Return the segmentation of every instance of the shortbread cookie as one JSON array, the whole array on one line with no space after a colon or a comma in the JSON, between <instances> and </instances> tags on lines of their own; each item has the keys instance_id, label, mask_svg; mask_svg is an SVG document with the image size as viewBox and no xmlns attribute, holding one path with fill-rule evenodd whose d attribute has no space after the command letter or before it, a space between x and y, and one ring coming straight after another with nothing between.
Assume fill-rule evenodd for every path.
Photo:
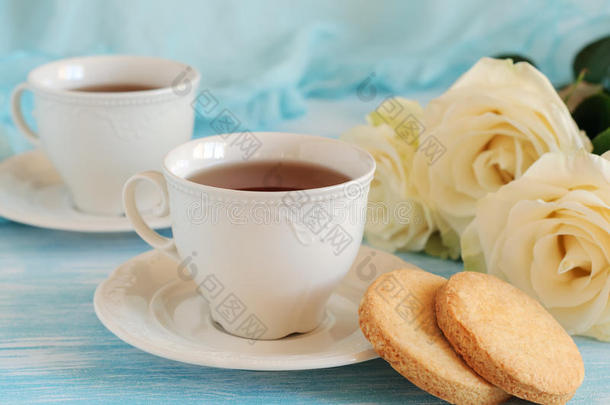
<instances>
[{"instance_id":1,"label":"shortbread cookie","mask_svg":"<svg viewBox=\"0 0 610 405\"><path fill-rule=\"evenodd\" d=\"M438 292L436 300L436 312L438 325L454 348L475 371L488 381L515 396L535 402L547 404L563 404L569 400L583 381L584 375L584 365L577 347L572 339L549 313L537 301L515 287L491 275L471 272L463 272L454 275Z\"/></svg>"},{"instance_id":2,"label":"shortbread cookie","mask_svg":"<svg viewBox=\"0 0 610 405\"><path fill-rule=\"evenodd\" d=\"M420 270L406 269L383 274L370 286L364 296L359 309L359 319L361 330L378 354L384 359L397 371L418 387L446 401L457 404L499 404L510 396L484 380L464 363L444 337L436 323L434 308L434 301L437 290L447 282L444 278Z\"/></svg>"}]
</instances>

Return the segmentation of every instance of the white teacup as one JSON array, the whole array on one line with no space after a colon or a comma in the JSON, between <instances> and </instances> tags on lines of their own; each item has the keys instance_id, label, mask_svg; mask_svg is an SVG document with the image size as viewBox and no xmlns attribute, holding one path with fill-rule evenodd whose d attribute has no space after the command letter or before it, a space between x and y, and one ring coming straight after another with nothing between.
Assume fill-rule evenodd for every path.
<instances>
[{"instance_id":1,"label":"white teacup","mask_svg":"<svg viewBox=\"0 0 610 405\"><path fill-rule=\"evenodd\" d=\"M31 71L26 82L17 86L12 95L12 113L15 124L31 143L41 146L59 172L70 192L76 208L84 212L106 215L122 215L121 189L125 181L133 174L146 169L158 168L163 157L168 150L190 139L193 130L194 114L191 104L199 82L199 75L196 70L184 64L168 60L148 57L110 55L66 59L43 65ZM24 120L20 105L21 95L26 89L34 93L34 116L38 130L32 130ZM73 91L77 89L126 84L152 88L142 91ZM142 205L152 205L156 202L150 198L142 198ZM151 190L140 190L152 197Z\"/></svg>"},{"instance_id":2,"label":"white teacup","mask_svg":"<svg viewBox=\"0 0 610 405\"><path fill-rule=\"evenodd\" d=\"M167 270L177 272L181 278L193 278L201 295L208 301L212 318L230 333L252 339L275 339L297 332L312 331L323 320L325 304L331 293L349 269L360 247L366 215L367 194L375 169L374 159L366 151L345 142L314 136L283 133L254 133L246 132L208 137L191 141L175 148L164 158L163 173L149 171L138 174L128 180L123 191L126 214L138 234L152 246L177 260L176 268ZM194 173L216 165L241 162L245 159L252 161L265 160L298 161L318 164L339 171L353 180L327 187L298 191L244 191L208 186L186 180ZM160 214L171 211L173 238L167 238L150 229L144 222L135 204L135 186L144 181L155 184L163 198Z\"/></svg>"}]
</instances>

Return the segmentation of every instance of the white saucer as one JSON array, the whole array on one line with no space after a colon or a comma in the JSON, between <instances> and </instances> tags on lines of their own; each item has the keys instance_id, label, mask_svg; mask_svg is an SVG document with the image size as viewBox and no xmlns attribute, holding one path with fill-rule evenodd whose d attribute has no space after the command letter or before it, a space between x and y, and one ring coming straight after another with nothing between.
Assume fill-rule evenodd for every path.
<instances>
[{"instance_id":1,"label":"white saucer","mask_svg":"<svg viewBox=\"0 0 610 405\"><path fill-rule=\"evenodd\" d=\"M209 307L205 299L197 293L194 281L184 281L178 277L178 263L155 251L144 253L119 266L96 290L94 300L95 312L102 323L114 334L127 343L152 354L169 359L196 365L249 370L296 370L332 367L356 363L376 358L376 354L359 329L357 311L362 295L372 280L382 273L411 266L397 257L366 246L362 246L351 270L331 297L327 305L326 317L320 326L309 333L289 336L278 340L255 341L228 334L210 318Z\"/></svg>"},{"instance_id":2,"label":"white saucer","mask_svg":"<svg viewBox=\"0 0 610 405\"><path fill-rule=\"evenodd\" d=\"M84 213L76 210L71 203L68 192L59 175L51 163L42 151L34 150L7 158L0 163L0 216L18 222L39 227L63 230L87 232L110 232L129 231L133 229L128 219L123 216L103 216ZM171 223L169 216L159 218L147 215L143 216L149 225L156 229L169 227Z\"/></svg>"}]
</instances>

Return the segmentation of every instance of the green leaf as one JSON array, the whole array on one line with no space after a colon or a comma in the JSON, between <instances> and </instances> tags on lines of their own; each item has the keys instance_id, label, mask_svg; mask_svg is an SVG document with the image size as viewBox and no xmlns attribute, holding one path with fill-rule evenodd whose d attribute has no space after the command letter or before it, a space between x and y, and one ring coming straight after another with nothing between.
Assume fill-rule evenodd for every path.
<instances>
[{"instance_id":1,"label":"green leaf","mask_svg":"<svg viewBox=\"0 0 610 405\"><path fill-rule=\"evenodd\" d=\"M581 50L576 56L573 63L573 67L574 77L577 77L584 70L586 69L585 80L591 83L598 83L604 85L605 89L610 89L610 36L606 36L591 43Z\"/></svg>"},{"instance_id":2,"label":"green leaf","mask_svg":"<svg viewBox=\"0 0 610 405\"><path fill-rule=\"evenodd\" d=\"M610 128L608 128L602 132L595 137L592 141L593 145L593 153L599 155L603 154L610 149Z\"/></svg>"},{"instance_id":3,"label":"green leaf","mask_svg":"<svg viewBox=\"0 0 610 405\"><path fill-rule=\"evenodd\" d=\"M610 127L610 96L604 93L598 93L582 101L576 108L573 113L573 117L580 129L584 130L591 139L592 139L598 134Z\"/></svg>"},{"instance_id":4,"label":"green leaf","mask_svg":"<svg viewBox=\"0 0 610 405\"><path fill-rule=\"evenodd\" d=\"M515 63L522 62L526 62L532 65L532 66L537 67L535 63L530 59L524 56L517 54L499 54L501 55L494 56L494 58L499 59L512 59L514 64Z\"/></svg>"}]
</instances>

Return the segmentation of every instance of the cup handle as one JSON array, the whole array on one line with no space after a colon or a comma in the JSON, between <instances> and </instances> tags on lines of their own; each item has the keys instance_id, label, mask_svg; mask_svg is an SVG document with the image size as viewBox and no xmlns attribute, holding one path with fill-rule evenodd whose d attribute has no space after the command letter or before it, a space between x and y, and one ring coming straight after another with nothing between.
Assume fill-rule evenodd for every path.
<instances>
[{"instance_id":1,"label":"cup handle","mask_svg":"<svg viewBox=\"0 0 610 405\"><path fill-rule=\"evenodd\" d=\"M26 122L23 116L21 109L21 98L22 94L25 90L29 90L29 87L27 83L20 83L13 91L11 97L11 110L12 118L16 126L29 142L37 147L40 143L38 134L32 130Z\"/></svg>"},{"instance_id":2,"label":"cup handle","mask_svg":"<svg viewBox=\"0 0 610 405\"><path fill-rule=\"evenodd\" d=\"M169 199L166 182L162 174L156 171L145 171L132 176L128 179L123 188L123 202L126 215L138 235L151 246L173 259L180 261L180 259L173 238L168 238L161 235L148 226L142 217L137 207L135 200L135 193L137 184L142 181L146 181L154 185L161 194L162 200L160 204L155 210L154 214L158 217L168 215L169 211Z\"/></svg>"}]
</instances>

